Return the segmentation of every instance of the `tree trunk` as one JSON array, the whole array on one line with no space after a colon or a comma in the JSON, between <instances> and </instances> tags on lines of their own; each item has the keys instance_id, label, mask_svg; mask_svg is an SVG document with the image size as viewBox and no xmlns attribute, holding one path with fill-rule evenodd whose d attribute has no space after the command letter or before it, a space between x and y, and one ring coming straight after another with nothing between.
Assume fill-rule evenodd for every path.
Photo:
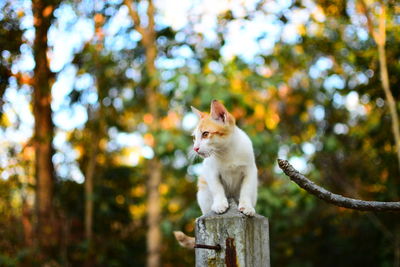
<instances>
[{"instance_id":1,"label":"tree trunk","mask_svg":"<svg viewBox=\"0 0 400 267\"><path fill-rule=\"evenodd\" d=\"M388 70L387 71L386 55L385 44L378 44L378 51L380 66L380 73L382 86L384 90L388 104L389 109L392 120L392 130L395 142L396 151L397 155L399 170L400 168L400 133L399 120L396 106L396 102L394 98L390 88Z\"/></svg>"},{"instance_id":2,"label":"tree trunk","mask_svg":"<svg viewBox=\"0 0 400 267\"><path fill-rule=\"evenodd\" d=\"M105 121L105 117L103 101L107 94L107 88L103 87L105 77L98 73L97 71L101 69L101 62L99 59L100 54L93 54L93 61L96 70L95 74L96 82L97 94L99 98L98 102L99 106L97 110L93 107L89 106L88 111L89 118L88 119L87 125L90 138L88 144L88 162L85 171L85 209L85 236L88 243L88 250L85 266L92 266L96 263L93 262L94 257L93 244L93 225L94 209L93 211L94 203L94 182L97 163L97 156L99 152L100 141L105 135L106 130ZM103 40L104 36L101 34L104 21L95 19L95 35L92 40L98 48L103 48Z\"/></svg>"},{"instance_id":3,"label":"tree trunk","mask_svg":"<svg viewBox=\"0 0 400 267\"><path fill-rule=\"evenodd\" d=\"M88 162L86 166L85 175L85 236L88 243L88 252L86 256L85 266L94 266L95 253L94 249L93 236L94 198L94 182L97 164L97 156L99 152L99 144L101 139L104 134L104 128L105 130L104 121L103 107L101 103L99 110L95 111L91 122L93 127L89 128L90 134L90 139L88 145Z\"/></svg>"},{"instance_id":4,"label":"tree trunk","mask_svg":"<svg viewBox=\"0 0 400 267\"><path fill-rule=\"evenodd\" d=\"M27 247L31 247L33 244L33 234L32 219L32 215L31 208L25 199L24 198L22 205L22 217L21 219L23 228L24 236L24 240L25 244Z\"/></svg>"},{"instance_id":5,"label":"tree trunk","mask_svg":"<svg viewBox=\"0 0 400 267\"><path fill-rule=\"evenodd\" d=\"M89 248L92 241L93 215L93 184L96 165L96 158L98 150L99 137L95 133L95 137L93 143L90 148L88 162L85 174L85 236L89 244Z\"/></svg>"},{"instance_id":6,"label":"tree trunk","mask_svg":"<svg viewBox=\"0 0 400 267\"><path fill-rule=\"evenodd\" d=\"M54 134L54 128L52 120L51 99L51 86L53 75L49 68L49 63L47 59L47 52L48 48L47 39L47 33L51 23L55 6L53 5L47 5L45 1L38 0L34 0L32 4L34 20L35 34L35 39L33 47L33 52L35 63L33 82L33 111L35 122L34 132L35 154L36 199L36 213L37 219L36 232L38 244L41 250L42 256L47 257L54 255L53 251L56 244L56 236L54 220L53 200L54 174L54 167L52 161L53 151L52 142Z\"/></svg>"},{"instance_id":7,"label":"tree trunk","mask_svg":"<svg viewBox=\"0 0 400 267\"><path fill-rule=\"evenodd\" d=\"M147 249L148 253L147 264L148 267L156 267L161 266L161 247L162 237L160 229L161 210L161 206L159 188L161 181L162 166L160 160L155 156L149 163L148 197L147 201L148 205L148 216L147 221L148 225L147 242ZM155 36L156 36L154 26L154 6L151 0L148 0L149 5L147 10L148 22L148 26L146 34L143 37L142 41L145 48L146 60L146 68L149 81L147 89L146 101L150 112L154 118L154 122L150 130L155 134L159 129L159 117L157 105L157 99L156 95L159 82L155 65L155 61L157 56L157 50ZM156 148L157 144L156 142L153 147Z\"/></svg>"},{"instance_id":8,"label":"tree trunk","mask_svg":"<svg viewBox=\"0 0 400 267\"><path fill-rule=\"evenodd\" d=\"M372 36L378 48L379 65L380 69L380 75L382 87L384 91L392 121L392 131L394 139L397 156L399 171L400 169L400 126L398 113L395 100L391 91L388 70L387 66L386 51L385 47L386 43L386 19L387 19L385 3L381 3L379 18L378 29L379 30L375 31L373 22L367 5L364 0L359 0L364 14L367 20L367 24L370 35ZM394 231L394 266L399 267L400 265L400 230L398 226Z\"/></svg>"},{"instance_id":9,"label":"tree trunk","mask_svg":"<svg viewBox=\"0 0 400 267\"><path fill-rule=\"evenodd\" d=\"M161 162L155 158L149 161L149 168L150 172L149 177L147 188L148 188L148 197L147 202L148 208L147 221L148 227L147 238L147 267L155 267L160 266L161 252L161 246L162 238L160 228L159 229L161 215L161 211L160 196L158 188L161 181Z\"/></svg>"},{"instance_id":10,"label":"tree trunk","mask_svg":"<svg viewBox=\"0 0 400 267\"><path fill-rule=\"evenodd\" d=\"M155 122L150 127L151 133L157 133L159 130L159 118L157 98L157 90L159 85L159 81L155 65L155 61L157 57L156 37L154 15L155 15L155 8L152 0L148 0L147 15L147 25L145 28L141 26L141 19L136 9L132 6L132 2L128 0L124 0L125 5L127 6L135 28L142 36L141 42L145 50L146 60L145 64L147 77L149 81L146 87L146 100L148 109ZM147 221L148 225L147 240L147 267L157 267L161 265L161 247L162 237L159 225L161 216L161 207L159 189L159 185L161 181L162 165L159 158L155 154L155 157L149 161L147 193L148 192L147 204L148 208ZM158 145L155 141L154 148Z\"/></svg>"},{"instance_id":11,"label":"tree trunk","mask_svg":"<svg viewBox=\"0 0 400 267\"><path fill-rule=\"evenodd\" d=\"M394 139L398 162L399 171L400 169L400 126L398 113L395 100L391 91L387 66L385 45L386 43L386 7L384 3L381 3L378 26L378 28L375 32L373 21L371 17L369 9L364 0L360 0L361 7L364 14L367 20L367 24L368 28L370 34L374 40L378 48L378 53L380 72L381 84L384 91L392 121L392 130Z\"/></svg>"}]
</instances>

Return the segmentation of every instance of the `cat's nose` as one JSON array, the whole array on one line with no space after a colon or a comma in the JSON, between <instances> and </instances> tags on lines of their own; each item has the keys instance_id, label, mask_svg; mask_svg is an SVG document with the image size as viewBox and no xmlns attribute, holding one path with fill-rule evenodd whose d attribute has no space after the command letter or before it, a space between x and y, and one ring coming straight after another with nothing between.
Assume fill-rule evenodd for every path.
<instances>
[{"instance_id":1,"label":"cat's nose","mask_svg":"<svg viewBox=\"0 0 400 267\"><path fill-rule=\"evenodd\" d=\"M195 147L193 148L195 152L198 152L199 151L199 147Z\"/></svg>"}]
</instances>

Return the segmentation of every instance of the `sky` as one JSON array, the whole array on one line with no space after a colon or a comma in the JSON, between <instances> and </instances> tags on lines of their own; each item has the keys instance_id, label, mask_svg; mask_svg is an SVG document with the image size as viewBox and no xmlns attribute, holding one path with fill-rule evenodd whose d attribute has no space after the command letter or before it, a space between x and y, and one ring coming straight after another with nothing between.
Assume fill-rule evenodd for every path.
<instances>
[{"instance_id":1,"label":"sky","mask_svg":"<svg viewBox=\"0 0 400 267\"><path fill-rule=\"evenodd\" d=\"M228 61L236 55L249 62L253 62L258 53L271 54L276 42L298 43L301 26L311 16L322 22L325 18L323 14L311 0L303 1L308 10L297 9L289 13L285 11L291 4L290 0L267 1L264 7L268 14L255 10L255 0L197 0L191 1L171 0L167 1L155 0L158 11L156 22L158 26L170 26L177 31L181 30L196 18L200 18L199 22L194 24L194 31L204 34L206 42L212 43L216 39L217 19L218 14L230 9L237 19L228 24L225 37L226 42L221 51L224 60ZM69 4L62 4L55 12L56 21L49 31L49 45L53 48L49 52L51 70L60 74L52 88L53 101L52 106L54 113L53 119L57 128L54 144L57 151L53 159L60 177L71 177L78 182L83 182L84 178L75 162L78 153L66 142L68 132L75 128L83 127L87 119L86 108L80 105L68 106L66 100L75 83L83 88L91 87L93 82L89 76L76 81L76 69L69 64L76 52L82 49L84 43L91 39L94 33L93 20L78 16ZM26 87L18 89L14 80L6 92L4 110L10 124L19 126L0 130L1 146L0 166L7 164L4 152L7 145L15 144L20 147L31 138L34 122L30 107L30 89ZM138 133L122 133L110 131L110 136L119 147L131 148L131 153L126 160L126 164L138 165L140 157L151 158L154 154L150 147L146 145L142 136ZM127 8L123 5L105 27L107 49L120 49L128 44L115 35L120 29L131 25ZM357 93L353 92L346 96L334 94L334 102L338 105L343 105L350 111L362 114L364 111ZM18 1L25 14L22 20L22 26L25 31L24 37L29 43L33 42L34 35L32 15L30 11L30 1ZM33 70L34 64L31 48L25 43L21 48L22 57L13 68L13 72L29 72ZM306 142L303 146L304 156L290 158L291 163L301 171L307 171L307 160L315 151L315 145ZM309 76L316 78L332 67L333 63L329 58L321 57L310 70ZM324 87L329 90L343 89L344 81L338 76L333 75L324 80ZM195 126L197 118L194 114L188 113L183 117L182 128L188 132ZM80 7L82 12L102 3L101 1L82 1ZM284 26L274 14L282 11L286 12L290 22ZM168 61L161 59L156 62L161 69L171 64L182 64L177 61ZM324 116L323 107L316 107L313 112L316 118L322 120ZM98 95L94 92L87 97L88 103L95 103ZM287 158L288 148L282 147L279 153L280 157ZM346 133L346 125L338 125L334 128L340 133ZM243 19L249 11L255 15L251 21ZM184 50L178 52L186 58L192 55ZM368 77L360 75L359 79L361 83L368 81ZM195 175L197 167L195 166L188 170ZM139 5L139 12L145 11L145 6ZM9 174L3 173L1 177L6 179ZM133 39L141 37L134 34Z\"/></svg>"}]
</instances>

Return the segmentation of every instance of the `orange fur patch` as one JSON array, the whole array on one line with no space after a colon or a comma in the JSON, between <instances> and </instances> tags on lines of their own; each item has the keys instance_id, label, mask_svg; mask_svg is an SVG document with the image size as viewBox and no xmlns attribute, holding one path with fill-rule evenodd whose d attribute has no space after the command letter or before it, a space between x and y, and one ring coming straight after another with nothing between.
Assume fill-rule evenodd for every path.
<instances>
[{"instance_id":1,"label":"orange fur patch","mask_svg":"<svg viewBox=\"0 0 400 267\"><path fill-rule=\"evenodd\" d=\"M223 136L228 134L232 131L233 127L232 126L234 125L224 125L216 121L209 116L207 116L199 121L199 129L202 133L206 131L210 133L209 138L215 135Z\"/></svg>"},{"instance_id":2,"label":"orange fur patch","mask_svg":"<svg viewBox=\"0 0 400 267\"><path fill-rule=\"evenodd\" d=\"M205 189L208 185L205 179L201 177L200 178L199 176L197 185L199 189Z\"/></svg>"},{"instance_id":3,"label":"orange fur patch","mask_svg":"<svg viewBox=\"0 0 400 267\"><path fill-rule=\"evenodd\" d=\"M184 234L183 232L179 231L174 231L174 233L175 237L181 246L186 248L193 249L194 249L195 245L195 239L194 237L190 237Z\"/></svg>"}]
</instances>

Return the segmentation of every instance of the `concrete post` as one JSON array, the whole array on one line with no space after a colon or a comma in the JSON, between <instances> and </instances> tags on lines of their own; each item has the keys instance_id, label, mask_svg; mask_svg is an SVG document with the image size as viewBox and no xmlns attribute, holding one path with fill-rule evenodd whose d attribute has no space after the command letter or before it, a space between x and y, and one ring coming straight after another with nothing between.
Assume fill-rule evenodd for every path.
<instances>
[{"instance_id":1,"label":"concrete post","mask_svg":"<svg viewBox=\"0 0 400 267\"><path fill-rule=\"evenodd\" d=\"M269 234L268 219L260 215L256 215L253 217L248 217L239 212L235 200L229 199L230 207L226 213L220 215L213 213L207 214L201 217L196 220L196 244L213 246L217 246L215 249L200 248L196 248L196 267L221 266L261 267L270 266L269 239ZM218 251L218 244L221 247Z\"/></svg>"}]
</instances>

